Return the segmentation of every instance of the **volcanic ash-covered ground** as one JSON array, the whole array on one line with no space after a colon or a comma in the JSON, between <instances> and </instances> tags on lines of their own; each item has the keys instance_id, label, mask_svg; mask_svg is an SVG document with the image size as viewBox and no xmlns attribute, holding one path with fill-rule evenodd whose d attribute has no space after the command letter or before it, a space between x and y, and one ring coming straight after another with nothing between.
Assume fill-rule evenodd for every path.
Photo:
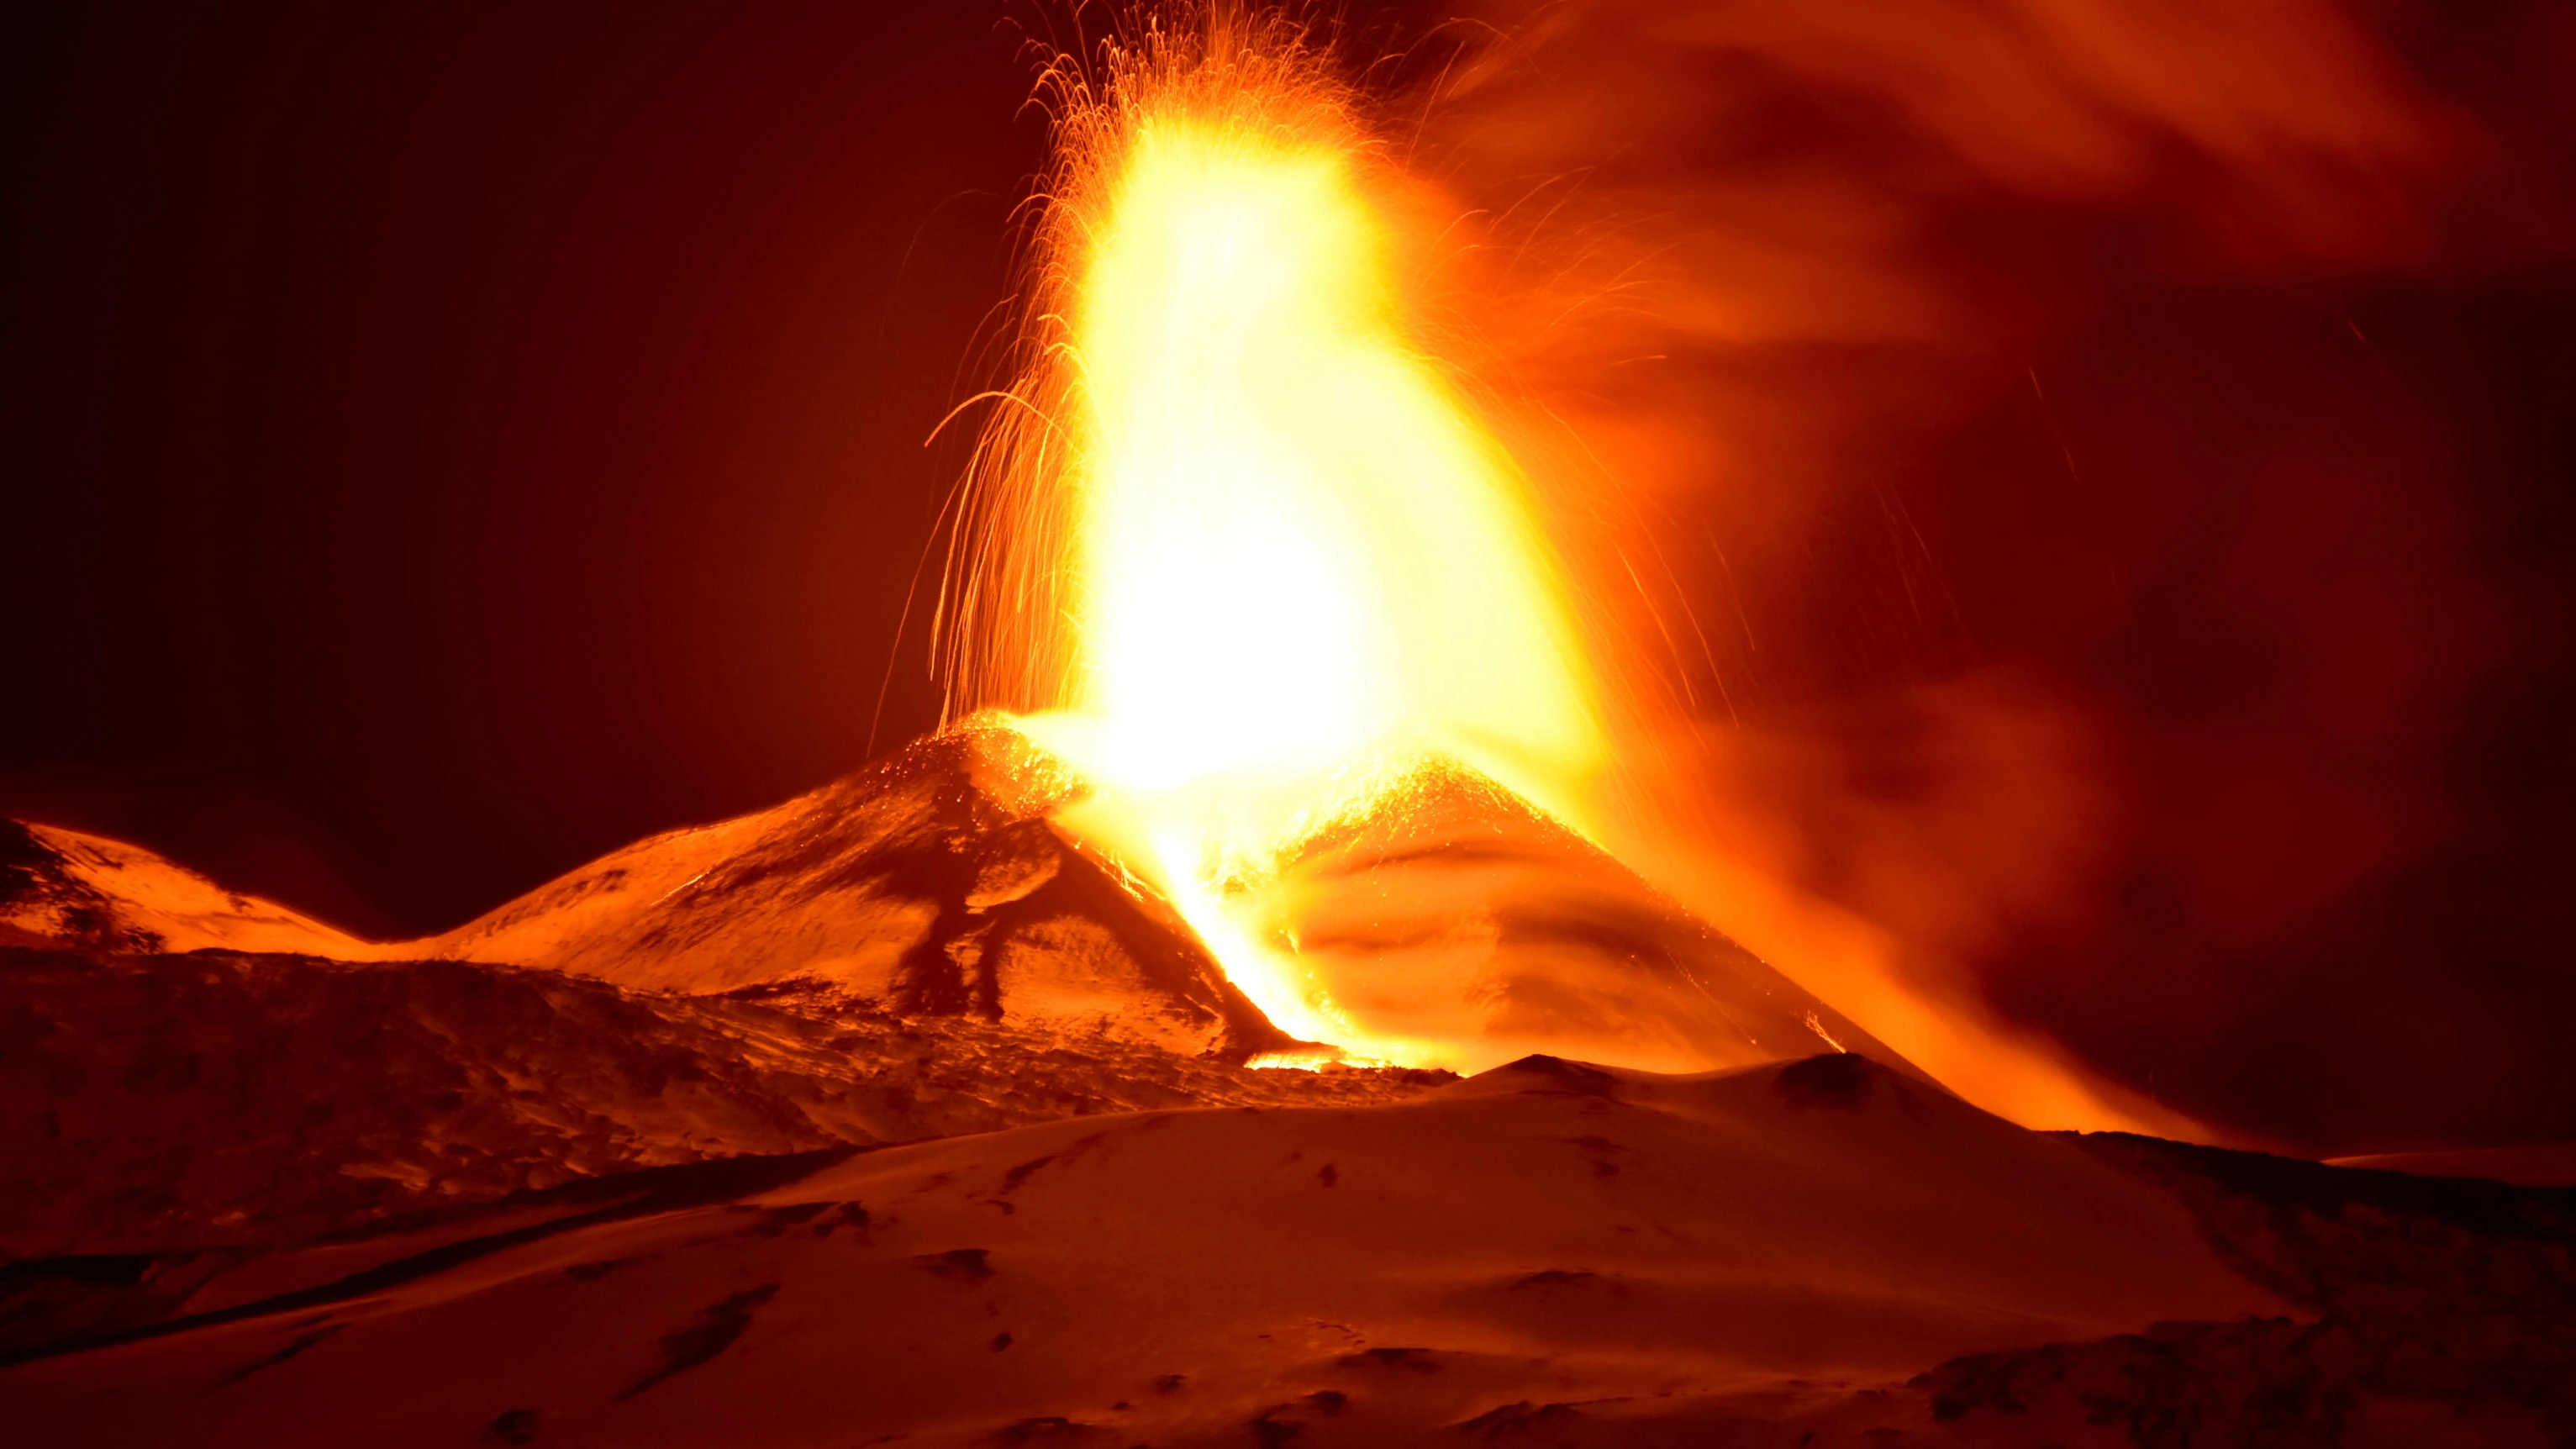
<instances>
[{"instance_id":1,"label":"volcanic ash-covered ground","mask_svg":"<svg viewBox=\"0 0 2576 1449\"><path fill-rule=\"evenodd\" d=\"M1317 969L1382 1017L1517 1059L1472 1076L1394 1068L1258 1069L1255 1058L1307 1049L1273 1026L1153 895L1050 822L1081 783L1010 730L983 725L923 741L873 769L757 816L642 841L440 938L364 943L120 843L29 825L0 839L0 1412L25 1444L1692 1444L2540 1444L2576 1442L2576 1192L2311 1164L2132 1137L2030 1133L1959 1101L1829 1008L1467 771L1431 764L1391 811L1318 836L1269 888L1310 922ZM1665 1073L1572 1059L1698 1065Z\"/></svg>"}]
</instances>

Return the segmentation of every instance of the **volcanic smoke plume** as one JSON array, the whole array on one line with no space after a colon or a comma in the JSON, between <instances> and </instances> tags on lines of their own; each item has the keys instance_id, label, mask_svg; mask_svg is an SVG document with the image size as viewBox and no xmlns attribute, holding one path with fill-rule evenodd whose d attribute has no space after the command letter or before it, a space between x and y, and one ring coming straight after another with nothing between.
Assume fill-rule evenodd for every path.
<instances>
[{"instance_id":1,"label":"volcanic smoke plume","mask_svg":"<svg viewBox=\"0 0 2576 1449\"><path fill-rule=\"evenodd\" d=\"M2482 519L2449 492L2437 426L2348 392L2375 364L2360 295L2558 257L2568 234L2546 147L2460 91L2506 40L2557 43L2553 22L2507 18L2446 49L2423 18L2298 1L2143 12L2057 0L1912 8L1580 1L1417 24L1196 5L1061 18L1035 83L1052 157L1018 213L1020 268L995 376L940 425L974 438L924 567L938 727L784 804L629 842L447 931L373 940L91 829L0 821L0 1402L42 1442L1242 1444L2491 1444L2576 1440L2576 1192L2565 1095L2396 1090L2462 1065L2443 1035L2512 1000L2492 1078L2559 1044L2563 987L2465 957L2457 993L2389 1027L2363 955L2298 1008L2212 1007L2250 961L2309 991L2365 898L2423 865L2456 800L2416 767L2481 686L2523 667L2468 563ZM2173 656L2195 626L2239 640L2234 674Z\"/></svg>"},{"instance_id":2,"label":"volcanic smoke plume","mask_svg":"<svg viewBox=\"0 0 2576 1449\"><path fill-rule=\"evenodd\" d=\"M2547 8L2204 4L2150 12L2054 0L1878 9L1794 4L1489 7L1411 143L1491 232L1476 285L1490 363L1544 412L1521 452L1558 491L1597 592L1614 595L1649 744L1621 746L1644 807L1626 857L1984 1105L2025 1119L2103 1125L2156 1105L2237 1140L2328 1151L2457 1139L2499 1144L2568 1136L2576 1081L2548 1063L2576 1004L2561 950L2563 887L2531 875L2531 843L2563 829L2564 586L2563 431L2528 417L2563 410L2569 201L2567 113L2554 95L2571 33Z\"/></svg>"}]
</instances>

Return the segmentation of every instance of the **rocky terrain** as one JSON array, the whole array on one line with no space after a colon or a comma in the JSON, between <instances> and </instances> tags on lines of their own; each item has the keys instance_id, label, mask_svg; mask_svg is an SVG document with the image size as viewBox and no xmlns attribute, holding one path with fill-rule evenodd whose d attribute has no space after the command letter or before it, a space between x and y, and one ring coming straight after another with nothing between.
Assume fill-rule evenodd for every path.
<instances>
[{"instance_id":1,"label":"rocky terrain","mask_svg":"<svg viewBox=\"0 0 2576 1449\"><path fill-rule=\"evenodd\" d=\"M1385 1070L1256 1071L1141 1045L1112 1033L1045 1030L966 1017L902 1016L818 994L699 995L638 992L558 973L457 962L348 963L220 952L100 960L19 949L0 955L0 1139L0 1255L15 1259L269 1242L349 1229L375 1218L650 1166L991 1131L1064 1117L1161 1107L1350 1103L1400 1098L1446 1075Z\"/></svg>"}]
</instances>

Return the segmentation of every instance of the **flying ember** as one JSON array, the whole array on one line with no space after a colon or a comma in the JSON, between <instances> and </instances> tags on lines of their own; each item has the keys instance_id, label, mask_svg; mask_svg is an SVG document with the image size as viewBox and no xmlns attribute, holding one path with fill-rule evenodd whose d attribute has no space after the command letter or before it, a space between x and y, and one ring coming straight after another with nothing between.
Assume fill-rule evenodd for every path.
<instances>
[{"instance_id":1,"label":"flying ember","mask_svg":"<svg viewBox=\"0 0 2576 1449\"><path fill-rule=\"evenodd\" d=\"M1186 917L1237 983L1284 1030L1373 1058L1436 1060L1437 1044L1387 1039L1360 1028L1300 962L1294 935L1233 910L1229 901L1323 823L1369 806L1415 759L1442 754L1468 763L1580 829L1587 785L1607 752L1562 577L1533 517L1518 468L1409 320L1402 224L1386 190L1401 183L1310 51L1275 36L1234 36L1218 25L1187 55L1161 35L1116 62L1098 93L1065 82L1061 174L1044 225L1045 336L984 454L986 525L1017 532L1022 572L973 579L957 608L983 615L982 680L1019 668L1026 730L1075 762L1099 793L1063 822L1145 879Z\"/></svg>"}]
</instances>

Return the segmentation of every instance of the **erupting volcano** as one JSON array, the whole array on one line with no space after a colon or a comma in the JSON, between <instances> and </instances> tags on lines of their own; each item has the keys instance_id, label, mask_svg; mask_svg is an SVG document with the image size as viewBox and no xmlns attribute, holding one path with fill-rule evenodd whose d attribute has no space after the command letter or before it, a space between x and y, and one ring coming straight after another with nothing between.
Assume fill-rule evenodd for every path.
<instances>
[{"instance_id":1,"label":"erupting volcano","mask_svg":"<svg viewBox=\"0 0 2576 1449\"><path fill-rule=\"evenodd\" d=\"M1461 202L1416 142L1430 101L1471 108L1553 21L1450 46L1436 83L1276 14L1188 5L1055 50L1036 88L1053 158L1023 207L1007 375L948 414L981 426L933 541L939 727L843 778L764 810L641 838L443 933L370 940L94 831L0 820L0 1417L46 1444L1387 1444L2359 1444L2576 1442L2576 1189L2333 1165L2141 1134L2228 1135L1827 948L1826 909L1680 885L1694 843L1669 837L1683 723L1643 661L1692 633L1710 672L1719 652L1576 485L1618 466L1513 373L1483 255L1549 243ZM2547 1181L2547 1149L2477 1161Z\"/></svg>"},{"instance_id":2,"label":"erupting volcano","mask_svg":"<svg viewBox=\"0 0 2576 1449\"><path fill-rule=\"evenodd\" d=\"M1583 830L1612 750L1563 565L1550 553L1522 472L1477 415L1464 378L1425 348L1412 323L1427 309L1400 284L1396 173L1317 54L1293 31L1217 18L1204 39L1149 32L1140 50L1115 52L1097 94L1070 71L1053 76L1062 158L1041 222L1026 376L995 402L944 617L960 706L1025 697L1048 705L1011 723L1070 763L1089 787L1055 822L1176 910L1272 1023L1304 1041L1364 1060L1480 1070L1532 1049L1579 1047L1629 1065L1693 1069L1790 1049L1819 1006L1767 974L1738 1022L1701 1022L1713 975L1746 976L1731 943L1707 937L1708 972L1644 936L1633 943L1670 977L1645 984L1655 1002L1623 998L1594 958L1571 970L1509 969L1510 879L1493 860L1554 859L1561 895L1600 873ZM1445 852L1493 876L1492 900L1427 877L1388 886L1403 857ZM1632 880L1580 919L1668 915ZM1369 960L1337 966L1327 932L1371 931ZM1580 1025L1553 1041L1549 1017L1633 1023L1628 1042ZM1374 897L1364 927L1345 897L1362 888Z\"/></svg>"}]
</instances>

